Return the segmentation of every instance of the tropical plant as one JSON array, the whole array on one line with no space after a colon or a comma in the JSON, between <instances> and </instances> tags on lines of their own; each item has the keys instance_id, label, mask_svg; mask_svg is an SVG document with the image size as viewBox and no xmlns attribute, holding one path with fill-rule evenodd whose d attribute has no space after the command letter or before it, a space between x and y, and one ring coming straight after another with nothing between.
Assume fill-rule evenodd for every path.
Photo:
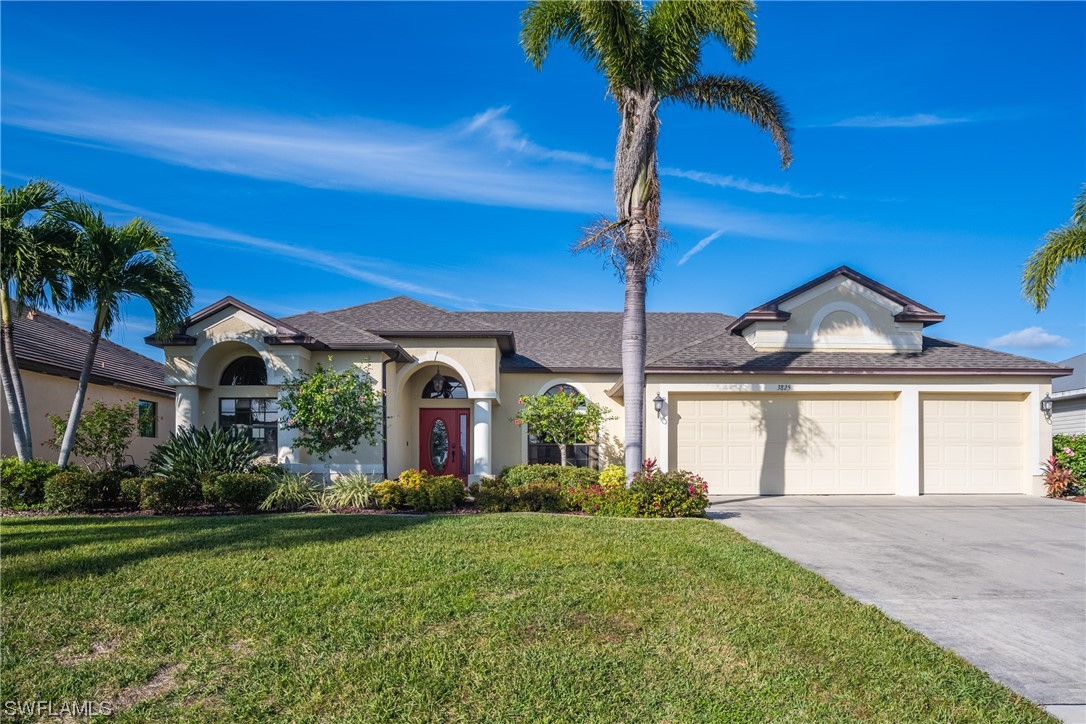
<instances>
[{"instance_id":1,"label":"tropical plant","mask_svg":"<svg viewBox=\"0 0 1086 724\"><path fill-rule=\"evenodd\" d=\"M316 506L320 508L320 497L324 488L314 482L307 473L293 473L284 471L284 473L268 477L274 486L271 491L260 505L258 509L268 511L294 511Z\"/></svg>"},{"instance_id":2,"label":"tropical plant","mask_svg":"<svg viewBox=\"0 0 1086 724\"><path fill-rule=\"evenodd\" d=\"M356 369L348 369L338 372L317 362L312 372L301 372L285 381L281 389L280 408L285 416L284 428L299 431L295 444L324 460L337 448L351 453L363 438L371 445L376 444L382 436L381 418L382 412L381 395L370 376Z\"/></svg>"},{"instance_id":3,"label":"tropical plant","mask_svg":"<svg viewBox=\"0 0 1086 724\"><path fill-rule=\"evenodd\" d=\"M1023 293L1039 312L1047 306L1059 272L1066 264L1083 260L1086 256L1086 184L1084 184L1074 202L1072 215L1069 223L1057 229L1049 231L1044 237L1045 243L1033 252L1026 263L1022 276Z\"/></svg>"},{"instance_id":4,"label":"tropical plant","mask_svg":"<svg viewBox=\"0 0 1086 724\"><path fill-rule=\"evenodd\" d=\"M182 429L153 449L148 462L149 471L156 476L176 478L198 484L207 474L244 472L248 471L261 451L260 445L236 428L222 428L214 425L200 428L188 427Z\"/></svg>"},{"instance_id":5,"label":"tropical plant","mask_svg":"<svg viewBox=\"0 0 1086 724\"><path fill-rule=\"evenodd\" d=\"M1060 464L1055 456L1050 456L1043 468L1043 481L1049 497L1058 498L1076 494L1078 491L1077 478L1071 469Z\"/></svg>"},{"instance_id":6,"label":"tropical plant","mask_svg":"<svg viewBox=\"0 0 1086 724\"><path fill-rule=\"evenodd\" d=\"M65 199L52 204L50 215L74 236L67 262L71 283L71 303L77 307L90 306L93 312L90 341L59 452L58 465L66 466L71 455L98 345L103 336L109 336L120 319L124 304L131 299L142 299L149 303L156 320L156 336L165 340L173 335L191 305L193 297L189 281L177 265L171 241L151 224L139 217L119 226L107 223L99 210L81 200Z\"/></svg>"},{"instance_id":7,"label":"tropical plant","mask_svg":"<svg viewBox=\"0 0 1086 724\"><path fill-rule=\"evenodd\" d=\"M4 241L0 258L0 378L11 422L15 450L18 458L25 462L33 457L33 445L27 404L20 371L16 359L14 321L16 315L27 309L39 309L47 304L58 310L67 310L69 302L68 276L65 272L65 256L69 235L66 226L58 223L48 212L61 196L61 189L49 181L33 180L21 187L11 189L0 185L0 235Z\"/></svg>"},{"instance_id":8,"label":"tropical plant","mask_svg":"<svg viewBox=\"0 0 1086 724\"><path fill-rule=\"evenodd\" d=\"M324 492L322 503L329 508L363 508L376 507L376 498L373 490L375 483L362 473L338 476L334 481Z\"/></svg>"},{"instance_id":9,"label":"tropical plant","mask_svg":"<svg viewBox=\"0 0 1086 724\"><path fill-rule=\"evenodd\" d=\"M589 400L581 393L571 394L561 391L554 394L546 394L522 396L518 398L520 409L513 421L518 425L527 425L530 433L542 439L558 445L561 466L568 465L568 445L595 440L604 420L613 419L609 414L610 410Z\"/></svg>"},{"instance_id":10,"label":"tropical plant","mask_svg":"<svg viewBox=\"0 0 1086 724\"><path fill-rule=\"evenodd\" d=\"M789 116L777 96L763 85L741 77L702 73L702 52L708 40L720 41L740 64L752 58L755 49L754 4L751 0L704 1L664 0L648 4L632 0L536 0L523 12L520 41L528 59L540 70L554 41L565 41L606 77L608 90L618 106L620 122L614 169L616 220L603 219L589 229L576 248L600 251L612 259L625 284L622 338L622 373L625 409L634 412L625 416L625 467L630 477L639 469L643 453L644 374L646 359L646 280L658 262L660 189L657 166L658 108L664 102L700 109L718 109L743 116L773 137L785 168L791 163Z\"/></svg>"},{"instance_id":11,"label":"tropical plant","mask_svg":"<svg viewBox=\"0 0 1086 724\"><path fill-rule=\"evenodd\" d=\"M78 423L71 454L84 458L91 470L121 470L128 448L136 432L138 402L107 404L97 399L89 411L83 412ZM51 447L59 448L59 440L68 427L68 418L60 415L48 415L54 430L54 437L47 442Z\"/></svg>"}]
</instances>

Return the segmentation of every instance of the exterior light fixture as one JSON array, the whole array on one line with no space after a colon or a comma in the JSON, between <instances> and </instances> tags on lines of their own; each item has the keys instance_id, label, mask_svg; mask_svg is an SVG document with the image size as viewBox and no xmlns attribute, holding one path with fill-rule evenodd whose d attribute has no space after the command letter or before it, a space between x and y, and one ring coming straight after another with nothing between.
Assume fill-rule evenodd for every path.
<instances>
[{"instance_id":1,"label":"exterior light fixture","mask_svg":"<svg viewBox=\"0 0 1086 724\"><path fill-rule=\"evenodd\" d=\"M658 392L653 399L654 410L659 414L663 411L665 401L663 397Z\"/></svg>"},{"instance_id":2,"label":"exterior light fixture","mask_svg":"<svg viewBox=\"0 0 1086 724\"><path fill-rule=\"evenodd\" d=\"M1052 412L1053 404L1052 398L1047 393L1044 398L1040 402L1040 408L1046 419L1050 420Z\"/></svg>"},{"instance_id":3,"label":"exterior light fixture","mask_svg":"<svg viewBox=\"0 0 1086 724\"><path fill-rule=\"evenodd\" d=\"M446 379L440 372L440 367L438 370L430 381L430 386L434 393L438 394L442 393L445 385Z\"/></svg>"}]
</instances>

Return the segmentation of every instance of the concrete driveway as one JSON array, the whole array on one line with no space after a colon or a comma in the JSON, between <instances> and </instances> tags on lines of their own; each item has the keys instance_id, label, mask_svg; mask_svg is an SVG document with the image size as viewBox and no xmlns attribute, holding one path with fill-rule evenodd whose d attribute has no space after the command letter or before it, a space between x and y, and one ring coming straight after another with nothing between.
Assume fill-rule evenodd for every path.
<instances>
[{"instance_id":1,"label":"concrete driveway","mask_svg":"<svg viewBox=\"0 0 1086 724\"><path fill-rule=\"evenodd\" d=\"M791 496L779 497L714 498L709 516L825 577L848 596L873 605L942 646L956 652L1016 692L1040 704L1064 721L1086 721L1086 505L1024 496Z\"/></svg>"}]
</instances>

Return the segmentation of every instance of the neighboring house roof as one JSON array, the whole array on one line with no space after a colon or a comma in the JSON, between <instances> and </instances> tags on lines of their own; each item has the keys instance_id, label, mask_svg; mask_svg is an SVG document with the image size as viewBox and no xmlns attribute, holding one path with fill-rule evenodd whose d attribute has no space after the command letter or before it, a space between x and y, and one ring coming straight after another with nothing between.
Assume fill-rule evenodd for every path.
<instances>
[{"instance_id":1,"label":"neighboring house roof","mask_svg":"<svg viewBox=\"0 0 1086 724\"><path fill-rule=\"evenodd\" d=\"M846 266L841 266L743 314L730 325L728 331L738 334L749 325L758 321L787 321L791 314L779 308L781 304L814 288L838 276L849 279L865 287L902 306L903 310L894 316L894 320L900 322L921 322L925 326L943 321L945 316L926 306Z\"/></svg>"},{"instance_id":2,"label":"neighboring house roof","mask_svg":"<svg viewBox=\"0 0 1086 724\"><path fill-rule=\"evenodd\" d=\"M412 337L484 337L496 339L502 353L501 370L512 372L544 371L613 373L621 370L622 312L452 312L402 296L327 312L309 312L280 319L256 315L277 328L277 334L264 340L287 345L290 333L313 349L380 349L401 360L411 358L394 340ZM1069 373L1059 365L925 336L922 351L905 353L802 351L758 352L736 333L738 319L719 313L649 313L647 317L647 371L738 373L832 373L1033 374L1055 376ZM910 321L929 323L942 319L942 315L844 266L759 308L764 313L773 313L768 308L836 276L846 276L901 304ZM206 318L231 304L253 314L252 308L229 298L197 313L182 325L182 332L201 318ZM185 344L190 337L176 337L172 344Z\"/></svg>"},{"instance_id":3,"label":"neighboring house roof","mask_svg":"<svg viewBox=\"0 0 1086 724\"><path fill-rule=\"evenodd\" d=\"M1080 394L1086 394L1086 353L1060 361L1059 365L1073 370L1072 375L1054 379L1052 385L1053 396L1064 397L1076 396Z\"/></svg>"},{"instance_id":4,"label":"neighboring house roof","mask_svg":"<svg viewBox=\"0 0 1086 724\"><path fill-rule=\"evenodd\" d=\"M35 312L17 316L14 321L15 350L20 369L78 379L85 360L91 336L88 331L45 313ZM97 348L90 380L94 384L123 386L142 390L173 398L174 389L165 385L165 368L163 364L103 338Z\"/></svg>"}]
</instances>

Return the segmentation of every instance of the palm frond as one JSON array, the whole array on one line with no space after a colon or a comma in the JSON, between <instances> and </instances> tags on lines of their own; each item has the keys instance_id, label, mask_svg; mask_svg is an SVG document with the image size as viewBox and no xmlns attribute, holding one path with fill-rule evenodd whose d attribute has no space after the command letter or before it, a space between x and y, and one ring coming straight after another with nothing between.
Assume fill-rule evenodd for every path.
<instances>
[{"instance_id":1,"label":"palm frond","mask_svg":"<svg viewBox=\"0 0 1086 724\"><path fill-rule=\"evenodd\" d=\"M717 40L729 50L736 61L742 63L753 57L756 44L754 17L755 6L753 0L732 0L725 2L692 2L688 0L660 0L652 5L646 20L647 56L651 65L653 81L661 95L667 95L670 90L687 82L698 74L704 43L709 38Z\"/></svg>"},{"instance_id":2,"label":"palm frond","mask_svg":"<svg viewBox=\"0 0 1086 724\"><path fill-rule=\"evenodd\" d=\"M522 27L520 35L520 42L528 59L537 70L541 70L548 55L552 43L563 41L567 42L584 58L596 65L598 61L592 41L583 27L581 15L574 0L540 0L529 3L527 8L521 14Z\"/></svg>"},{"instance_id":3,"label":"palm frond","mask_svg":"<svg viewBox=\"0 0 1086 724\"><path fill-rule=\"evenodd\" d=\"M776 94L766 87L754 81L735 76L703 75L673 90L668 99L699 109L719 109L746 117L759 128L771 135L778 149L782 162L782 168L787 168L792 162L790 115Z\"/></svg>"},{"instance_id":4,"label":"palm frond","mask_svg":"<svg viewBox=\"0 0 1086 724\"><path fill-rule=\"evenodd\" d=\"M1023 293L1038 311L1043 310L1047 305L1060 270L1069 263L1081 261L1086 257L1086 224L1079 223L1070 225L1048 232L1045 237L1045 243L1033 252L1027 261L1023 273Z\"/></svg>"}]
</instances>

